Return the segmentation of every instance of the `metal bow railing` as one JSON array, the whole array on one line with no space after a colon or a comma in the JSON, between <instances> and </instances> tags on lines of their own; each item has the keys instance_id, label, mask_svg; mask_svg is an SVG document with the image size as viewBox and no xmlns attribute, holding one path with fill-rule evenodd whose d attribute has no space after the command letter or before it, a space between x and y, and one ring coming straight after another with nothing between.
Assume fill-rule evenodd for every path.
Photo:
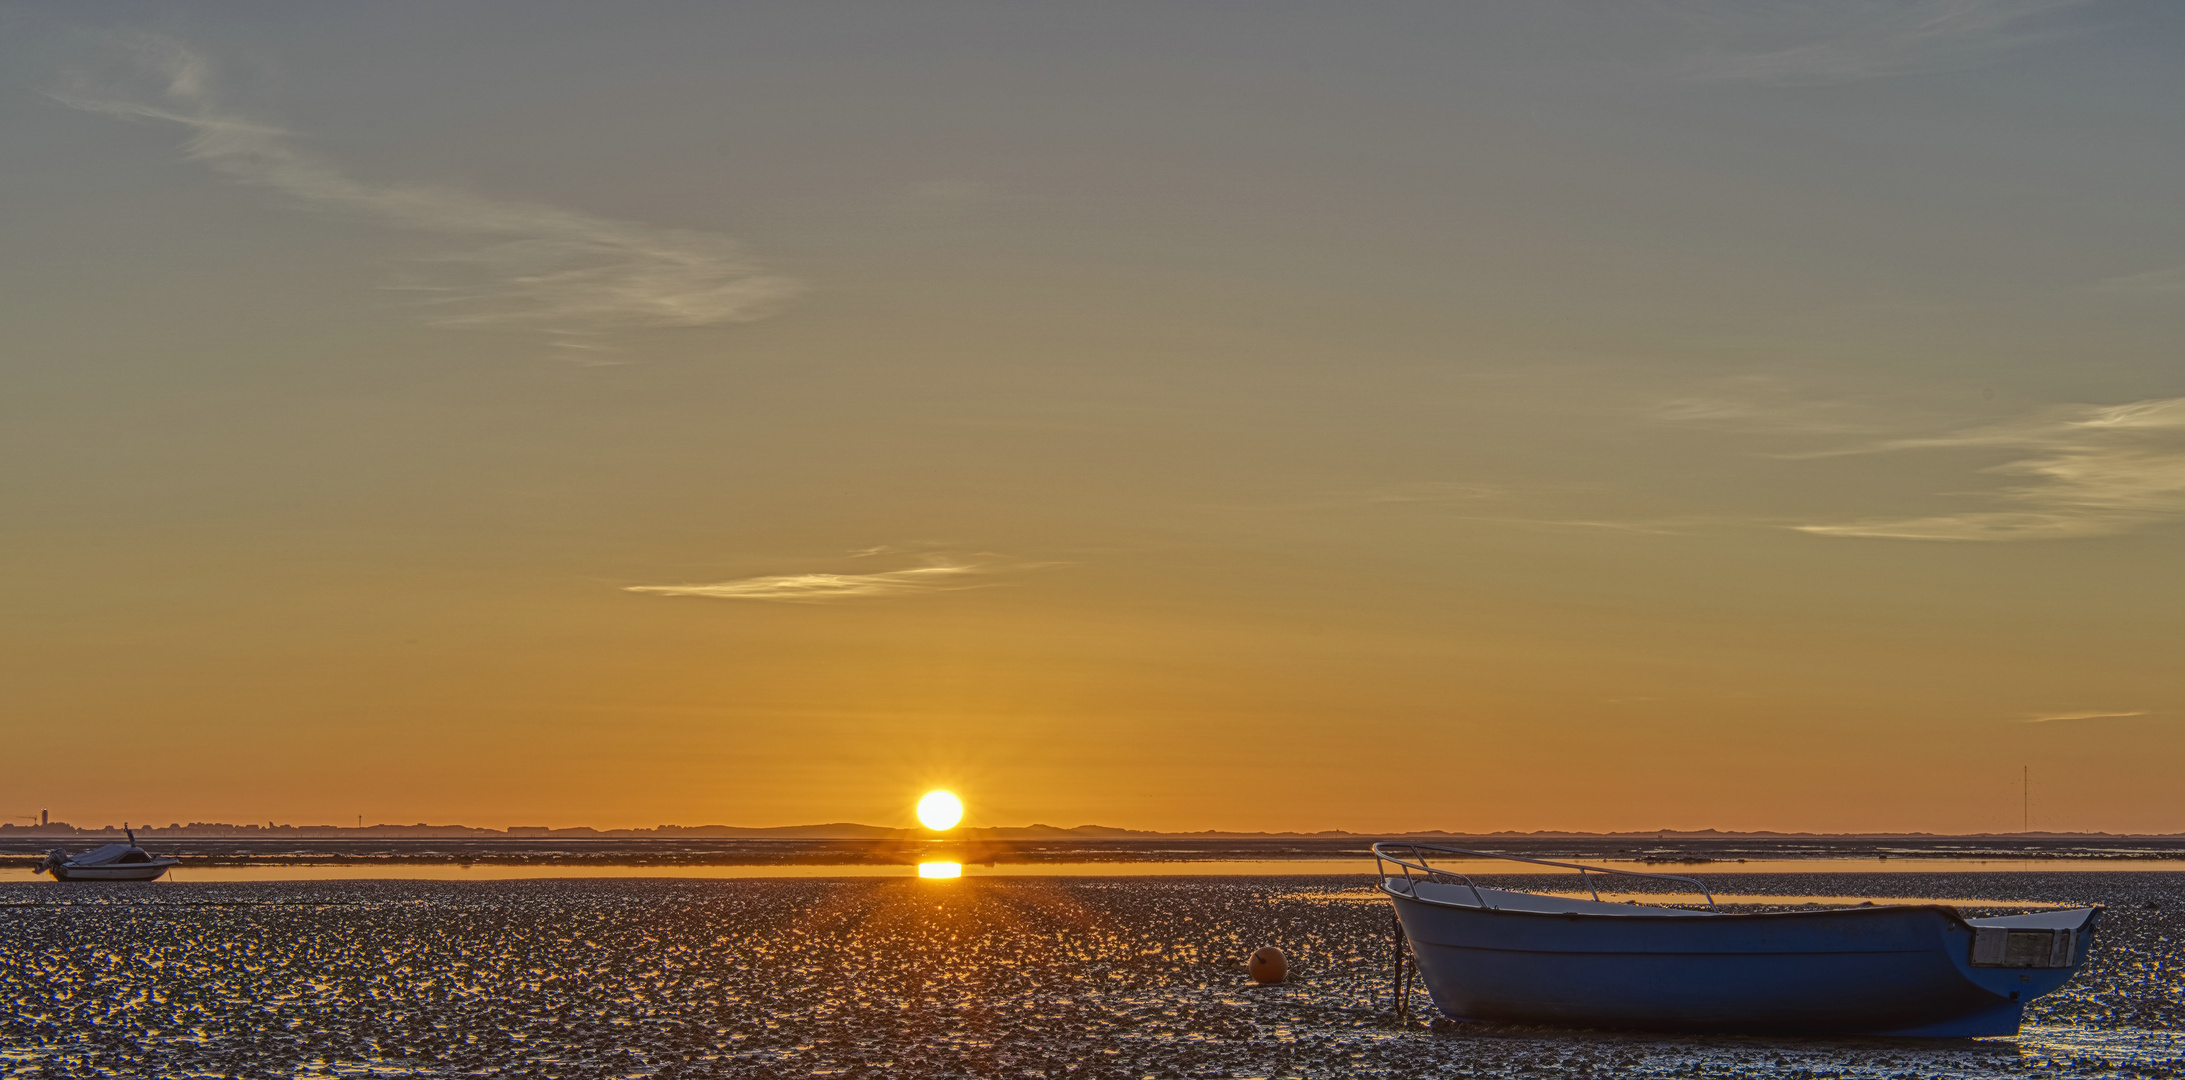
<instances>
[{"instance_id":1,"label":"metal bow railing","mask_svg":"<svg viewBox=\"0 0 2185 1080\"><path fill-rule=\"evenodd\" d=\"M1478 908L1493 910L1468 874L1430 865L1426 852L1475 858L1505 860L1575 870L1596 901L1601 899L1590 875L1603 874L1678 882L1690 885L1705 898L1710 909L1717 906L1710 890L1701 880L1689 877L1547 860L1501 853L1409 842L1376 842L1371 849L1377 864L1377 874L1386 890L1390 864L1396 866L1407 883L1404 894L1419 899L1410 885L1419 881L1463 884L1470 889Z\"/></svg>"}]
</instances>

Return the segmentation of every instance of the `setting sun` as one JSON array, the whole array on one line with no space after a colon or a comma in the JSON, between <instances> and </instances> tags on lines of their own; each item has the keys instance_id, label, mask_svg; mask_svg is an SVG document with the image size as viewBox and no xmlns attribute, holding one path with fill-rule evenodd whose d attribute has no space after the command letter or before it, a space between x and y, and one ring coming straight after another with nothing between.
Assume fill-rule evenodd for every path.
<instances>
[{"instance_id":1,"label":"setting sun","mask_svg":"<svg viewBox=\"0 0 2185 1080\"><path fill-rule=\"evenodd\" d=\"M956 826L963 816L963 808L959 798L946 791L934 791L925 795L920 801L917 808L917 816L920 822L928 828L937 831L945 831Z\"/></svg>"}]
</instances>

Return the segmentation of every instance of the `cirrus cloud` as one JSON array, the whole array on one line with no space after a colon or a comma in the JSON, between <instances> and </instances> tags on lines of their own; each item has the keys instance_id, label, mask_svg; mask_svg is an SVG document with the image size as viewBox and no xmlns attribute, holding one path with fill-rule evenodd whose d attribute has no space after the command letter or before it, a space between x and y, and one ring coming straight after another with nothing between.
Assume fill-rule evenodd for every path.
<instances>
[{"instance_id":1,"label":"cirrus cloud","mask_svg":"<svg viewBox=\"0 0 2185 1080\"><path fill-rule=\"evenodd\" d=\"M2020 723L2038 723L2143 717L2151 714L2144 710L2131 711L2103 712L2094 711L2046 714L2034 715L2021 718Z\"/></svg>"},{"instance_id":2,"label":"cirrus cloud","mask_svg":"<svg viewBox=\"0 0 2185 1080\"><path fill-rule=\"evenodd\" d=\"M1810 456L1888 453L1959 448L1992 448L2025 454L1983 470L1989 474L2029 479L1986 496L2001 508L1916 517L1797 525L1798 530L1828 536L1951 541L2001 541L2103 536L2185 516L2185 397L2146 400L2113 406L2066 405L2013 422L1966 429L1939 436L1889 440Z\"/></svg>"},{"instance_id":3,"label":"cirrus cloud","mask_svg":"<svg viewBox=\"0 0 2185 1080\"><path fill-rule=\"evenodd\" d=\"M1848 0L1829 4L1742 2L1683 9L1700 34L1733 43L1695 63L1691 72L1699 78L1784 85L1827 85L1967 69L1997 61L2012 52L2074 32L2051 18L2090 0ZM1753 39L1775 37L1767 46Z\"/></svg>"},{"instance_id":4,"label":"cirrus cloud","mask_svg":"<svg viewBox=\"0 0 2185 1080\"><path fill-rule=\"evenodd\" d=\"M364 182L296 146L293 134L222 108L214 91L215 73L208 59L170 38L140 37L121 41L125 71L107 79L78 74L47 96L74 108L116 117L177 125L186 131L185 155L236 182L275 191L306 208L361 216L394 227L464 242L427 260L444 271L437 279L394 286L423 296L434 326L526 330L547 333L558 346L597 350L604 334L635 329L702 326L762 318L801 290L797 282L756 269L733 240L718 234L622 221L532 202L489 198L450 188Z\"/></svg>"},{"instance_id":5,"label":"cirrus cloud","mask_svg":"<svg viewBox=\"0 0 2185 1080\"><path fill-rule=\"evenodd\" d=\"M925 566L863 574L807 573L756 576L709 584L642 585L625 587L625 591L670 596L805 603L909 595L974 588L987 584L968 580L977 576L997 574L1022 567L956 562L939 557Z\"/></svg>"}]
</instances>

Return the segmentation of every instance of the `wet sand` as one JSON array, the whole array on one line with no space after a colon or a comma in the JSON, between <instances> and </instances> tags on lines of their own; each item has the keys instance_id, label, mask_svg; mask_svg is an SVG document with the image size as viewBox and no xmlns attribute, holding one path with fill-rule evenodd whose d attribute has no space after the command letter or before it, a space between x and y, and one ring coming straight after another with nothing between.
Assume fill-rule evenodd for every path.
<instances>
[{"instance_id":1,"label":"wet sand","mask_svg":"<svg viewBox=\"0 0 2185 1080\"><path fill-rule=\"evenodd\" d=\"M1359 881L1322 877L721 880L0 885L0 1073L12 1076L201 1076L900 1077L2177 1076L2185 1038L2185 874L2073 873L1708 875L1720 891L1747 896L1947 896L1973 901L2103 902L2109 906L2093 963L2062 991L2036 1002L2018 1040L1942 1041L1661 1037L1391 1021L1389 911L1357 897ZM1243 958L1258 944L1279 944L1293 955L1293 981L1263 988L1245 980Z\"/></svg>"}]
</instances>

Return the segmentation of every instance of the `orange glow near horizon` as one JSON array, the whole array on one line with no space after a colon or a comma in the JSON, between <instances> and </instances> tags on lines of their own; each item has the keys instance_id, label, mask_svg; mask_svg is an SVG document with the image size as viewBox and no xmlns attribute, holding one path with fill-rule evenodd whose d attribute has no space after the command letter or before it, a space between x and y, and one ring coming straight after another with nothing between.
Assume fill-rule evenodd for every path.
<instances>
[{"instance_id":1,"label":"orange glow near horizon","mask_svg":"<svg viewBox=\"0 0 2185 1080\"><path fill-rule=\"evenodd\" d=\"M2185 114L2162 5L1987 4L1982 12L1903 34L1893 5L1742 5L1700 34L1681 4L1621 4L1617 20L1571 18L1546 5L1431 4L1371 21L1325 3L1245 24L1184 3L924 16L868 51L827 5L657 4L600 52L583 20L480 18L451 5L344 5L337 17L174 20L141 49L65 5L5 36L70 92L5 114L13 153L0 193L10 361L0 365L1 733L13 762L73 762L90 746L126 748L130 769L15 768L0 821L104 825L401 823L510 829L768 829L910 839L987 871L969 837L1009 828L1366 834L1697 831L2185 834L2185 687L2174 652L2185 639L2184 254L2145 232L2178 169L2146 136ZM399 65L329 46L351 37L402 50ZM946 818L905 815L940 788L963 798Z\"/></svg>"},{"instance_id":2,"label":"orange glow near horizon","mask_svg":"<svg viewBox=\"0 0 2185 1080\"><path fill-rule=\"evenodd\" d=\"M923 862L918 865L918 876L923 879L952 879L961 877L963 864L955 862Z\"/></svg>"}]
</instances>

